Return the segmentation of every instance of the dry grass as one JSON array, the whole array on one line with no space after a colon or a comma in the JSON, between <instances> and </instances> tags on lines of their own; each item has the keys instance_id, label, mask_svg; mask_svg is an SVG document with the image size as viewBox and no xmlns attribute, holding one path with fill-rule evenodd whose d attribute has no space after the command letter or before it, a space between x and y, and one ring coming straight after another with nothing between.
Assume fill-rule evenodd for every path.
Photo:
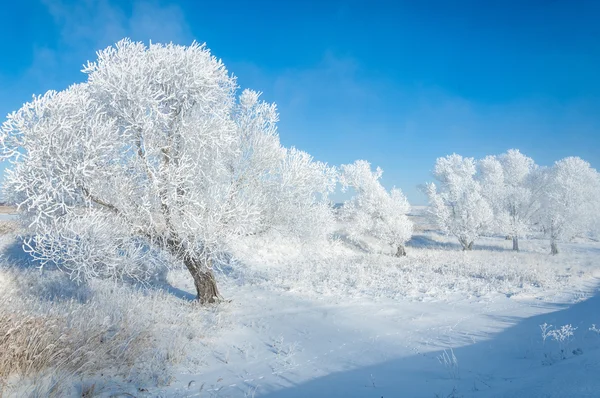
<instances>
[{"instance_id":1,"label":"dry grass","mask_svg":"<svg viewBox=\"0 0 600 398\"><path fill-rule=\"evenodd\" d=\"M109 313L111 309L97 302L83 303L72 300L57 303L45 302L34 297L20 294L13 276L4 272L2 277L4 289L0 295L0 378L1 392L10 395L61 395L64 382L73 378L92 374L101 370L108 370L115 375L128 373L151 342L150 332L142 328L131 313ZM40 382L49 370L56 376L40 392Z\"/></svg>"},{"instance_id":2,"label":"dry grass","mask_svg":"<svg viewBox=\"0 0 600 398\"><path fill-rule=\"evenodd\" d=\"M0 235L4 235L14 233L18 230L18 223L15 221L0 220Z\"/></svg>"},{"instance_id":3,"label":"dry grass","mask_svg":"<svg viewBox=\"0 0 600 398\"><path fill-rule=\"evenodd\" d=\"M0 397L40 397L91 396L136 393L138 387L150 388L167 385L172 381L174 372L183 367L188 371L202 368L210 348L206 339L223 326L222 308L205 308L160 289L160 281L154 286L135 286L125 283L106 280L95 280L87 284L77 284L69 279L67 275L57 270L38 270L27 255L21 252L15 238L19 231L19 223L12 220L0 220Z\"/></svg>"},{"instance_id":4,"label":"dry grass","mask_svg":"<svg viewBox=\"0 0 600 398\"><path fill-rule=\"evenodd\" d=\"M17 375L26 377L59 363L64 363L69 356L68 351L63 349L55 349L61 345L61 319L45 317L37 317L26 314L12 313L3 310L0 314L0 380L6 381L9 376Z\"/></svg>"},{"instance_id":5,"label":"dry grass","mask_svg":"<svg viewBox=\"0 0 600 398\"><path fill-rule=\"evenodd\" d=\"M178 365L185 365L189 369L202 365L203 351L204 336L214 328L214 317L209 309L200 308L197 304L179 299L163 291L136 287L109 281L95 281L90 285L75 286L60 272L6 268L0 268L0 397L9 396L81 396L85 392L89 396L91 386L96 395L102 390L134 388L138 386L153 387L170 384L172 375ZM94 384L100 374L110 382ZM194 351L188 348L194 344Z\"/></svg>"}]
</instances>

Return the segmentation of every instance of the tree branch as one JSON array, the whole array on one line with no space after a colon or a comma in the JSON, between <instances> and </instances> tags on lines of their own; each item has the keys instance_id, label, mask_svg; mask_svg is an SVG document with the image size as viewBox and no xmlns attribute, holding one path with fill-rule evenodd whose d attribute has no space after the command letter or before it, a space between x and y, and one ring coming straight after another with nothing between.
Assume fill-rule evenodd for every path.
<instances>
[{"instance_id":1,"label":"tree branch","mask_svg":"<svg viewBox=\"0 0 600 398\"><path fill-rule=\"evenodd\" d=\"M88 189L82 186L81 187L81 188L85 196L94 203L110 210L114 213L119 215L123 213L118 209L118 208L113 205L98 198L91 194Z\"/></svg>"},{"instance_id":2,"label":"tree branch","mask_svg":"<svg viewBox=\"0 0 600 398\"><path fill-rule=\"evenodd\" d=\"M151 170L146 158L142 143L143 136L141 128L137 128L138 138L136 141L137 151L138 156L139 156L142 161L145 170L148 177L150 181L155 181L155 177Z\"/></svg>"}]
</instances>

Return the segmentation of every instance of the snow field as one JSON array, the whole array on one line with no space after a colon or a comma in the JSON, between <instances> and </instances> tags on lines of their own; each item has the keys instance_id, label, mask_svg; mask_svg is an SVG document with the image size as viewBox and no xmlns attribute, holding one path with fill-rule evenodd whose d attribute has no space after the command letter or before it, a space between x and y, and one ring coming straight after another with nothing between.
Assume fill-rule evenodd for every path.
<instances>
[{"instance_id":1,"label":"snow field","mask_svg":"<svg viewBox=\"0 0 600 398\"><path fill-rule=\"evenodd\" d=\"M203 308L192 302L194 287L185 270L172 270L143 286L98 280L78 285L56 270L39 271L31 266L10 235L4 235L4 265L0 272L1 312L5 327L15 324L10 317L20 316L23 333L30 331L32 322L42 334L35 340L35 355L52 351L48 359L8 379L2 392L6 396L108 396L229 397L384 396L439 397L538 396L590 396L585 391L597 391L589 372L598 371L600 336L589 328L600 320L594 319L596 298L584 300L593 293L600 272L597 261L600 245L587 241L565 245L560 257L547 255L547 240L522 240L522 253L510 252L510 242L497 238L481 238L471 253L463 253L452 239L433 232L418 232L407 245L407 258L393 258L385 253L393 250L366 238L359 242L340 240L318 246L302 244L273 235L238 240L229 263L223 263L217 276L227 302ZM569 323L578 328L568 343L564 360L558 343L549 338L544 342L539 326L545 322L559 328Z\"/></svg>"}]
</instances>

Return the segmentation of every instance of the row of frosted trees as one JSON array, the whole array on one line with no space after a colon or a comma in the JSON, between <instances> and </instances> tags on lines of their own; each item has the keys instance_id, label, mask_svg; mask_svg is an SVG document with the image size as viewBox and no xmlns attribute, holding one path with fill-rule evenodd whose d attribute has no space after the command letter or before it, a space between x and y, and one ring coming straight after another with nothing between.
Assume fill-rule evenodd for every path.
<instances>
[{"instance_id":1,"label":"row of frosted trees","mask_svg":"<svg viewBox=\"0 0 600 398\"><path fill-rule=\"evenodd\" d=\"M458 239L464 250L471 250L474 242L480 235L497 233L512 238L513 250L519 251L519 238L535 234L543 234L549 238L552 254L558 254L558 242L567 241L598 231L600 220L600 174L585 161L577 157L568 157L556 162L552 167L538 167L532 159L514 149L498 156L490 156L477 160L455 154L437 159L433 173L438 183L427 184L426 189L430 202L429 212L442 230Z\"/></svg>"},{"instance_id":2,"label":"row of frosted trees","mask_svg":"<svg viewBox=\"0 0 600 398\"><path fill-rule=\"evenodd\" d=\"M369 163L361 160L338 169L313 160L310 154L281 146L276 126L278 116L275 105L262 102L258 93L246 89L239 96L236 80L204 45L145 44L124 40L98 53L98 59L83 68L88 80L59 92L51 91L34 99L7 117L0 130L0 155L12 163L4 182L7 199L18 205L22 221L27 228L23 243L26 250L43 265L52 263L79 280L95 277L145 278L159 266L183 266L189 271L201 302L213 302L220 297L213 272L214 260L241 236L266 234L272 231L305 241L326 239L336 230L336 219L328 197L338 185L355 192L339 212L352 237L371 236L393 246L396 256L406 255L404 245L412 235L412 223L407 216L410 206L400 189L387 190L380 184L381 169L372 170ZM586 220L588 195L598 174L577 158L561 161L549 172L540 172L531 161L514 151L497 158L487 158L479 162L455 155L438 160L434 174L441 184L428 186L434 214L443 230L457 236L466 249L471 249L474 239L493 225L518 240L535 225L551 235L554 250L556 241L582 231Z\"/></svg>"},{"instance_id":3,"label":"row of frosted trees","mask_svg":"<svg viewBox=\"0 0 600 398\"><path fill-rule=\"evenodd\" d=\"M190 271L200 302L213 302L220 297L212 269L216 258L226 250L230 242L242 236L268 233L272 231L307 241L328 238L335 227L334 213L328 197L340 179L338 169L313 160L309 154L280 144L276 126L278 118L275 105L260 101L258 93L246 89L238 97L236 80L204 45L186 46L153 44L149 46L126 39L98 53L98 59L83 68L88 80L59 92L51 91L34 99L8 116L0 131L1 156L12 163L4 182L7 199L19 206L21 218L28 231L23 242L25 250L41 263L55 265L79 280L95 277L145 278L161 265L181 265ZM372 172L367 162L342 167L341 177L344 185L356 188L357 194L346 208L362 233L371 233L396 245L402 255L404 242L410 237L411 225L407 220L408 203L400 191L387 192L379 183L380 171Z\"/></svg>"}]
</instances>

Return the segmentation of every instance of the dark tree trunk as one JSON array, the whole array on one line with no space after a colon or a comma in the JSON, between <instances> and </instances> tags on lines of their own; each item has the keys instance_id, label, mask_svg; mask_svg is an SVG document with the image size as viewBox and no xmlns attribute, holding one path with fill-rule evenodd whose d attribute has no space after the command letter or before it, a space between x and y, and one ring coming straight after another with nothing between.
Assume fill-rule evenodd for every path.
<instances>
[{"instance_id":1,"label":"dark tree trunk","mask_svg":"<svg viewBox=\"0 0 600 398\"><path fill-rule=\"evenodd\" d=\"M513 236L512 240L513 244L513 251L519 251L519 247L518 238L519 237Z\"/></svg>"},{"instance_id":2,"label":"dark tree trunk","mask_svg":"<svg viewBox=\"0 0 600 398\"><path fill-rule=\"evenodd\" d=\"M401 257L406 256L406 251L404 245L399 245L397 249L397 251L395 255L397 257Z\"/></svg>"},{"instance_id":3,"label":"dark tree trunk","mask_svg":"<svg viewBox=\"0 0 600 398\"><path fill-rule=\"evenodd\" d=\"M471 251L473 246L474 241L469 242L464 238L459 238L459 242L460 242L463 249L463 251Z\"/></svg>"},{"instance_id":4,"label":"dark tree trunk","mask_svg":"<svg viewBox=\"0 0 600 398\"><path fill-rule=\"evenodd\" d=\"M179 239L167 239L166 249L176 258L183 262L183 263L190 273L193 279L197 294L197 299L201 304L214 303L221 298L219 294L214 274L212 270L212 262L210 256L203 252L197 253L187 253L181 249L182 245Z\"/></svg>"},{"instance_id":5,"label":"dark tree trunk","mask_svg":"<svg viewBox=\"0 0 600 398\"><path fill-rule=\"evenodd\" d=\"M559 252L557 244L555 241L552 241L551 244L551 254L553 255L557 255Z\"/></svg>"},{"instance_id":6,"label":"dark tree trunk","mask_svg":"<svg viewBox=\"0 0 600 398\"><path fill-rule=\"evenodd\" d=\"M197 299L201 304L214 303L220 298L214 274L211 268L211 263L209 258L204 260L194 257L188 256L182 261L192 276L197 293Z\"/></svg>"}]
</instances>

